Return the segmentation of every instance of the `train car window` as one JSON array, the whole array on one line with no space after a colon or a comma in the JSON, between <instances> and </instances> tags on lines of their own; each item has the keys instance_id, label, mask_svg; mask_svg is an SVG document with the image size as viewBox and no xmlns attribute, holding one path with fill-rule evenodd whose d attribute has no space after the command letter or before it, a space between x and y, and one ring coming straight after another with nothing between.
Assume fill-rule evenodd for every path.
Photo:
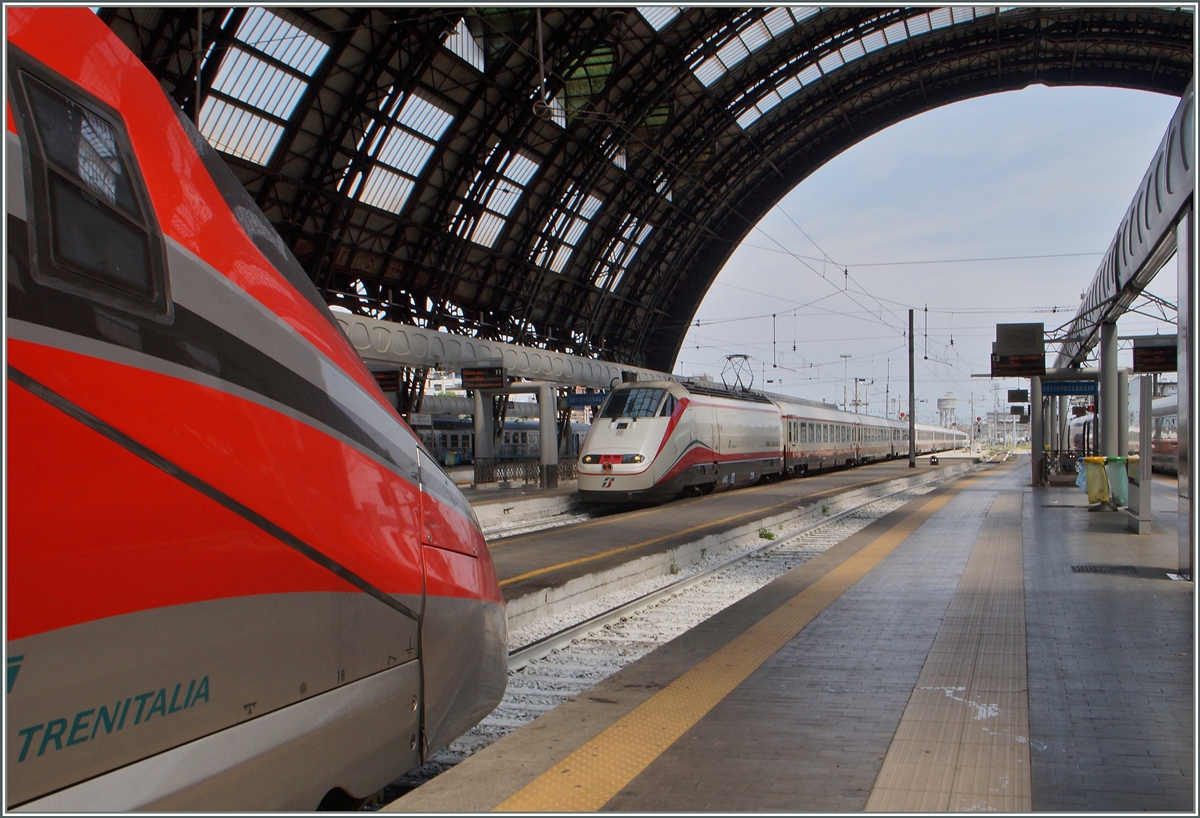
<instances>
[{"instance_id":1,"label":"train car window","mask_svg":"<svg viewBox=\"0 0 1200 818\"><path fill-rule=\"evenodd\" d=\"M600 417L612 419L621 417L638 418L650 417L654 416L665 391L660 388L647 388L635 387L627 390L616 390L612 392L602 408Z\"/></svg>"},{"instance_id":2,"label":"train car window","mask_svg":"<svg viewBox=\"0 0 1200 818\"><path fill-rule=\"evenodd\" d=\"M451 436L450 448L459 448L459 435L453 433Z\"/></svg>"},{"instance_id":3,"label":"train car window","mask_svg":"<svg viewBox=\"0 0 1200 818\"><path fill-rule=\"evenodd\" d=\"M668 394L663 398L661 408L659 411L659 415L663 417L671 417L674 413L677 401L673 395Z\"/></svg>"},{"instance_id":4,"label":"train car window","mask_svg":"<svg viewBox=\"0 0 1200 818\"><path fill-rule=\"evenodd\" d=\"M37 250L34 278L41 283L120 308L161 317L170 315L165 259L160 237L121 117L77 89L48 82L21 69L20 94L13 99L33 137L28 139L35 218L30 220Z\"/></svg>"}]
</instances>

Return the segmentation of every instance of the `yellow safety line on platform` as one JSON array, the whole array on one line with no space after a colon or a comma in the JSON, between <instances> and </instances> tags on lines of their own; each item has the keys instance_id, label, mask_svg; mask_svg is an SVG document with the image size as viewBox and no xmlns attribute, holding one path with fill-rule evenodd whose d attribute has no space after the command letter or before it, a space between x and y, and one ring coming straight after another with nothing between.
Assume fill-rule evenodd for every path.
<instances>
[{"instance_id":1,"label":"yellow safety line on platform","mask_svg":"<svg viewBox=\"0 0 1200 818\"><path fill-rule=\"evenodd\" d=\"M893 738L865 808L869 811L899 812L962 811L1030 811L1031 793L1021 527L1022 492L1003 492L994 500Z\"/></svg>"},{"instance_id":2,"label":"yellow safety line on platform","mask_svg":"<svg viewBox=\"0 0 1200 818\"><path fill-rule=\"evenodd\" d=\"M500 811L597 811L774 654L967 485L978 478L973 476L950 490L924 502L850 557L608 728L496 807Z\"/></svg>"},{"instance_id":3,"label":"yellow safety line on platform","mask_svg":"<svg viewBox=\"0 0 1200 818\"><path fill-rule=\"evenodd\" d=\"M619 547L588 556L538 569L508 578L499 582L502 587L509 584L576 565L601 559L616 554L644 547L710 527L720 525L743 518L753 517L760 518L783 507L795 505L797 498L792 498L784 502L763 508L728 516L629 545ZM858 486L834 488L805 496L800 500L810 500L832 493L860 487ZM594 524L585 523L571 529L575 530Z\"/></svg>"}]
</instances>

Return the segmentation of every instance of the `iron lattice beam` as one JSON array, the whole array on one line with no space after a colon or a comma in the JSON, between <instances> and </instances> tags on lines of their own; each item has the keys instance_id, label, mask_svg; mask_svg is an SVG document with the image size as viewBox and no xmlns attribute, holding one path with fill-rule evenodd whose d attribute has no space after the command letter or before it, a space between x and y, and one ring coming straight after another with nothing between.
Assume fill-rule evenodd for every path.
<instances>
[{"instance_id":1,"label":"iron lattice beam","mask_svg":"<svg viewBox=\"0 0 1200 818\"><path fill-rule=\"evenodd\" d=\"M658 31L635 9L565 7L541 10L548 94L565 105L557 115L537 108L540 75L536 13L530 9L352 8L270 9L329 48L265 164L230 157L230 164L329 300L395 320L669 371L695 312L722 266L750 230L784 195L830 158L891 124L948 103L1035 84L1098 84L1180 94L1193 72L1192 12L1167 8L1018 8L1001 13L901 8L828 8L781 29L779 9L687 9ZM379 130L395 127L381 108L409 93L453 117L421 168L413 170L407 200L395 213L362 202L361 182L379 165ZM102 8L99 15L149 66L171 98L191 113L195 91L195 8ZM209 93L247 9L205 8L203 95ZM455 219L482 213L485 203L471 193L500 189L509 209L491 245L467 239ZM577 216L563 211L569 193L581 191L603 203L579 231L548 235ZM483 71L445 45L461 22L483 58ZM524 185L511 181L498 164L515 151L537 167ZM550 260L566 243L575 248L559 270ZM720 55L732 64L718 76L704 73ZM739 37L747 53L733 61Z\"/></svg>"}]
</instances>

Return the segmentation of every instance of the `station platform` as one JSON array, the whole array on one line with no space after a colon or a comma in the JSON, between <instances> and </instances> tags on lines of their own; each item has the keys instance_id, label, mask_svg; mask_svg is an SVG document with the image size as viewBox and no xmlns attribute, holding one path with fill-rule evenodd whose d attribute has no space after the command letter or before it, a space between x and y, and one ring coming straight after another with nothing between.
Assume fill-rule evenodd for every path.
<instances>
[{"instance_id":1,"label":"station platform","mask_svg":"<svg viewBox=\"0 0 1200 818\"><path fill-rule=\"evenodd\" d=\"M1153 533L1132 535L1120 513L1091 513L1076 488L1030 489L1026 459L978 471L913 501L384 808L389 811L975 811L1081 810L1194 811L1193 583L1168 579L1176 564L1175 483L1156 483Z\"/></svg>"},{"instance_id":2,"label":"station platform","mask_svg":"<svg viewBox=\"0 0 1200 818\"><path fill-rule=\"evenodd\" d=\"M780 530L789 525L815 521L859 500L977 468L974 458L941 457L938 465L930 465L928 456L919 459L912 470L905 459L766 484L634 510L601 509L602 516L565 527L497 539L489 538L489 547L506 601L510 630L521 627L532 619L553 614L651 575L678 571L700 561L708 553L715 555L748 540L756 540L762 527ZM494 518L497 510L512 509L514 514L534 503L573 502L573 495L557 492L534 494L519 502L514 498L471 500L482 521Z\"/></svg>"}]
</instances>

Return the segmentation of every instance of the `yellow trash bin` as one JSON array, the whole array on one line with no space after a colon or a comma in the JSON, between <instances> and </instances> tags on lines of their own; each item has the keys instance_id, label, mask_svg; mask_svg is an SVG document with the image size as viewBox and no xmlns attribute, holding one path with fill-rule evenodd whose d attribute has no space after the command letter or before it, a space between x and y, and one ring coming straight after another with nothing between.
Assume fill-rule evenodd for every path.
<instances>
[{"instance_id":1,"label":"yellow trash bin","mask_svg":"<svg viewBox=\"0 0 1200 818\"><path fill-rule=\"evenodd\" d=\"M1089 504L1109 502L1110 498L1108 479L1105 470L1105 457L1084 457L1083 461L1086 475L1086 488Z\"/></svg>"}]
</instances>

